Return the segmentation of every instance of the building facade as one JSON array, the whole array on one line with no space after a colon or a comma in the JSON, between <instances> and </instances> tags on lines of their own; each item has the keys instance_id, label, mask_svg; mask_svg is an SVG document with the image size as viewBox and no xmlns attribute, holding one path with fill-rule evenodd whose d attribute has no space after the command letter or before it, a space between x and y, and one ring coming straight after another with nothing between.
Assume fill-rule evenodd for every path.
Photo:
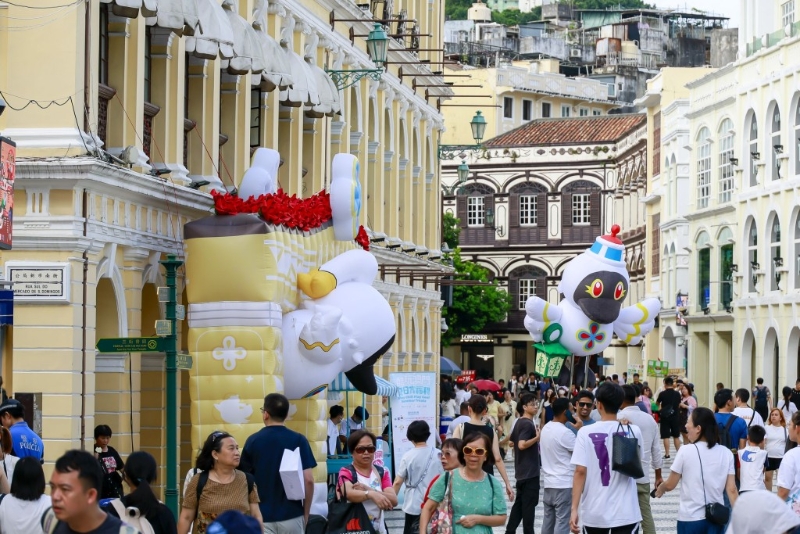
<instances>
[{"instance_id":1,"label":"building facade","mask_svg":"<svg viewBox=\"0 0 800 534\"><path fill-rule=\"evenodd\" d=\"M16 194L13 249L1 252L5 278L13 282L44 268L57 279L59 292L17 296L15 322L1 363L8 393L35 393L48 466L67 449L91 445L95 424L110 424L121 454L144 448L165 465L164 354L101 354L94 349L97 339L155 335L154 321L163 316L155 289L164 283L158 262L167 252L183 256L182 225L211 212L210 190L233 190L240 181L254 149L262 145L281 152L279 184L287 193L307 196L328 187L332 155L346 151L361 159L362 215L379 262L439 273L440 201L436 147L444 121L434 102L451 94L447 87L431 88L426 99L411 84L444 85L420 59L438 59L434 52L423 51L407 34L429 34L425 49L435 49L441 38L443 7L415 0L373 5L371 9L340 1L192 0L158 2L158 12L126 2L77 3L67 8L48 0L38 22L30 22L30 12L12 4L0 6L0 42L7 53L0 56L0 90L9 108L0 120L1 133L17 143ZM382 273L375 283L397 313L398 337L375 371L438 369L441 299L437 288L417 280ZM387 69L378 79L364 78L341 90L326 69L341 71L374 68L363 41L376 22L386 25L390 37ZM189 443L188 393L183 375L181 473L194 458ZM186 348L186 323L181 324L181 346ZM380 417L369 422L380 431Z\"/></svg>"},{"instance_id":2,"label":"building facade","mask_svg":"<svg viewBox=\"0 0 800 534\"><path fill-rule=\"evenodd\" d=\"M534 295L556 304L560 299L557 287L564 267L571 259L591 246L597 236L608 232L613 223L621 224L631 282L626 302L636 302L644 296L644 209L638 200L644 193L646 141L646 120L644 114L537 120L489 140L469 161L470 176L463 185L456 182L456 165L443 165L444 211L457 217L461 226L460 243L462 257L485 267L512 296L512 308L504 322L490 325L477 335L465 335L444 352L464 368L507 380L514 373L534 371L535 357L530 337L523 325L527 297ZM641 362L641 348L612 347L604 356L622 369ZM490 225L486 214L491 212L494 220Z\"/></svg>"}]
</instances>

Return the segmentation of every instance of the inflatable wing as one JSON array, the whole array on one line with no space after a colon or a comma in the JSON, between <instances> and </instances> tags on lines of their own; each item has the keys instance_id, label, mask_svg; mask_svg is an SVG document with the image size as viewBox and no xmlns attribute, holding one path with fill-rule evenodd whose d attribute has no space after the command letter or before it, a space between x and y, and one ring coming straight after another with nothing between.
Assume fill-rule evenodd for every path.
<instances>
[{"instance_id":1,"label":"inflatable wing","mask_svg":"<svg viewBox=\"0 0 800 534\"><path fill-rule=\"evenodd\" d=\"M654 328L655 324L655 320L661 307L660 301L654 298L650 298L634 305L622 309L618 318L614 323L614 331L618 338L627 344L636 344Z\"/></svg>"},{"instance_id":2,"label":"inflatable wing","mask_svg":"<svg viewBox=\"0 0 800 534\"><path fill-rule=\"evenodd\" d=\"M532 296L526 301L526 316L524 320L524 325L532 337L535 342L542 342L544 333L552 323L560 321L562 316L562 312L560 308L550 304L546 301L538 297ZM553 340L543 340L546 342Z\"/></svg>"}]
</instances>

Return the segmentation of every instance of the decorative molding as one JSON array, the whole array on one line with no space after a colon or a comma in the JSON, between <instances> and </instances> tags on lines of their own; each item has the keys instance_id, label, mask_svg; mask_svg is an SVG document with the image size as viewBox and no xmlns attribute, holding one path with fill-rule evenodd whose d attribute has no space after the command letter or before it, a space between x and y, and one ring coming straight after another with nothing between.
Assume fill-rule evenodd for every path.
<instances>
[{"instance_id":1,"label":"decorative molding","mask_svg":"<svg viewBox=\"0 0 800 534\"><path fill-rule=\"evenodd\" d=\"M165 353L143 353L141 356L141 372L150 371L160 372L165 370Z\"/></svg>"},{"instance_id":2,"label":"decorative molding","mask_svg":"<svg viewBox=\"0 0 800 534\"><path fill-rule=\"evenodd\" d=\"M95 360L95 373L126 373L126 360L129 358L127 353L116 354L96 353Z\"/></svg>"}]
</instances>

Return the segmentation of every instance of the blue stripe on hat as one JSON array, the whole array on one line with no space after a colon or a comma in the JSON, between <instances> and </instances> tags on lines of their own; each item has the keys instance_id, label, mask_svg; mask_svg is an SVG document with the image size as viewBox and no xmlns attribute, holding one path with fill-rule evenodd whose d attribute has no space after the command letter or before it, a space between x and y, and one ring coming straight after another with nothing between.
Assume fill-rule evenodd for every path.
<instances>
[{"instance_id":1,"label":"blue stripe on hat","mask_svg":"<svg viewBox=\"0 0 800 534\"><path fill-rule=\"evenodd\" d=\"M594 253L599 255L603 255L604 257L613 261L622 261L623 251L618 249L607 246L598 241L595 241L590 250ZM605 247L605 253L601 254L603 250Z\"/></svg>"}]
</instances>

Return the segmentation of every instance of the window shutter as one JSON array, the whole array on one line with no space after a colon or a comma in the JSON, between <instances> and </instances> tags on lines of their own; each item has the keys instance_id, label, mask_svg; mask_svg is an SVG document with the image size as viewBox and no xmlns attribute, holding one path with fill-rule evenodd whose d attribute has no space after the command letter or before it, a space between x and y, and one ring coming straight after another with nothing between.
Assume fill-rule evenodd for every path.
<instances>
[{"instance_id":1,"label":"window shutter","mask_svg":"<svg viewBox=\"0 0 800 534\"><path fill-rule=\"evenodd\" d=\"M540 193L536 195L537 221L537 227L546 227L547 225L548 208L547 203L547 193Z\"/></svg>"},{"instance_id":2,"label":"window shutter","mask_svg":"<svg viewBox=\"0 0 800 534\"><path fill-rule=\"evenodd\" d=\"M590 194L590 224L593 226L600 226L600 191L595 191Z\"/></svg>"},{"instance_id":3,"label":"window shutter","mask_svg":"<svg viewBox=\"0 0 800 534\"><path fill-rule=\"evenodd\" d=\"M494 212L494 222L495 226L499 226L497 214L494 210L494 195L484 195L484 218L487 209L492 209Z\"/></svg>"},{"instance_id":4,"label":"window shutter","mask_svg":"<svg viewBox=\"0 0 800 534\"><path fill-rule=\"evenodd\" d=\"M570 193L562 192L562 227L568 227L572 226L572 194Z\"/></svg>"},{"instance_id":5,"label":"window shutter","mask_svg":"<svg viewBox=\"0 0 800 534\"><path fill-rule=\"evenodd\" d=\"M544 300L547 300L547 280L545 276L539 276L536 279L535 297L536 296Z\"/></svg>"},{"instance_id":6,"label":"window shutter","mask_svg":"<svg viewBox=\"0 0 800 534\"><path fill-rule=\"evenodd\" d=\"M509 227L520 227L520 195L512 194L509 198L510 213L509 222Z\"/></svg>"},{"instance_id":7,"label":"window shutter","mask_svg":"<svg viewBox=\"0 0 800 534\"><path fill-rule=\"evenodd\" d=\"M467 227L467 195L457 195L457 211L456 215L459 220L461 229Z\"/></svg>"}]
</instances>

